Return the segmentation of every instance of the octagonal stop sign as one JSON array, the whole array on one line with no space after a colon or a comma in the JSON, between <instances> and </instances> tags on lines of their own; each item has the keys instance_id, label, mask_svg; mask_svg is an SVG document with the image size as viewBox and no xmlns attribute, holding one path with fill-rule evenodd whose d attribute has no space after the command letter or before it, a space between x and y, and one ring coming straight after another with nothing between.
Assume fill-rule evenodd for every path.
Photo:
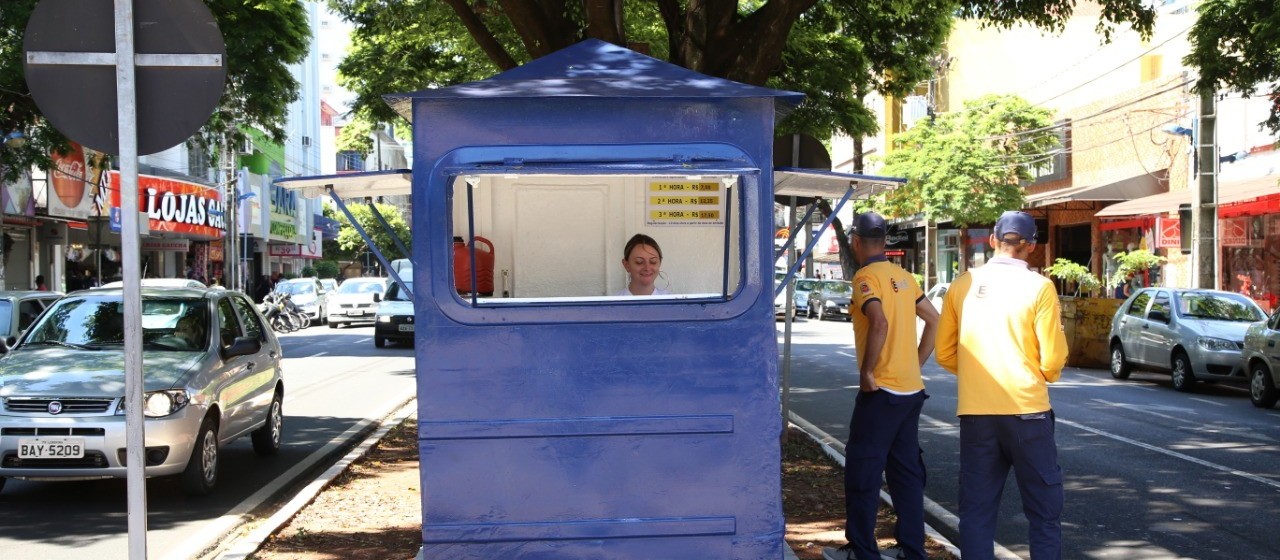
<instances>
[{"instance_id":1,"label":"octagonal stop sign","mask_svg":"<svg viewBox=\"0 0 1280 560\"><path fill-rule=\"evenodd\" d=\"M119 155L115 23L113 2L101 0L42 0L33 12L27 26L24 41L25 76L33 98L44 116L62 133L92 150ZM138 154L150 154L165 150L186 140L204 124L215 109L222 94L226 78L225 43L210 10L200 0L133 0Z\"/></svg>"}]
</instances>

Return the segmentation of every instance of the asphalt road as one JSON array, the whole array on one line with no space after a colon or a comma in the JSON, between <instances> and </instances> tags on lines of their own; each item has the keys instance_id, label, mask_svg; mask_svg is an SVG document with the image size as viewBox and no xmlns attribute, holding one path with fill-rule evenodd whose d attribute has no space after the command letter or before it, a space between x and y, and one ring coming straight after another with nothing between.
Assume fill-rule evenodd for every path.
<instances>
[{"instance_id":1,"label":"asphalt road","mask_svg":"<svg viewBox=\"0 0 1280 560\"><path fill-rule=\"evenodd\" d=\"M148 558L188 557L193 545L209 535L209 528L248 498L302 462L321 462L311 473L334 462L336 453L314 458L315 452L365 419L378 418L412 398L415 390L412 347L392 345L385 349L374 349L371 326L335 330L319 326L282 336L286 390L283 446L280 455L268 459L255 456L247 436L222 449L219 487L210 497L185 497L177 480L170 478L148 480ZM10 480L0 494L0 558L7 560L65 558L104 560L128 558L126 488L124 480L69 482L34 482Z\"/></svg>"},{"instance_id":2,"label":"asphalt road","mask_svg":"<svg viewBox=\"0 0 1280 560\"><path fill-rule=\"evenodd\" d=\"M1200 384L1193 395L1173 392L1167 375L1137 372L1127 381L1114 381L1107 371L1068 368L1061 381L1051 386L1050 395L1057 418L1057 438L1066 491L1064 523L1065 558L1176 559L1280 559L1280 411L1253 408L1243 387ZM845 442L858 380L850 323L802 321L793 324L790 406L794 412ZM928 470L927 496L953 513L957 512L958 429L955 378L931 361L923 371L929 397L921 419L921 441ZM998 543L1029 559L1025 520L1012 474L1003 495ZM944 525L933 523L946 536L955 539Z\"/></svg>"}]
</instances>

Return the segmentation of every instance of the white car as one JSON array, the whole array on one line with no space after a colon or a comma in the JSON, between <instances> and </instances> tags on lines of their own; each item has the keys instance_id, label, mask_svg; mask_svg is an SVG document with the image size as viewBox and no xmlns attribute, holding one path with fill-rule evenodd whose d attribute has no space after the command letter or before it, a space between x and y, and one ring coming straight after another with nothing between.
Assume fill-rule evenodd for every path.
<instances>
[{"instance_id":1,"label":"white car","mask_svg":"<svg viewBox=\"0 0 1280 560\"><path fill-rule=\"evenodd\" d=\"M148 287L190 288L207 288L205 284L197 280L186 279L182 278L145 278L140 281L142 287ZM115 281L102 285L99 289L123 288L123 281Z\"/></svg>"},{"instance_id":2,"label":"white car","mask_svg":"<svg viewBox=\"0 0 1280 560\"><path fill-rule=\"evenodd\" d=\"M282 281L276 285L273 291L277 293L288 294L294 304L316 324L327 321L328 317L327 308L328 293L323 287L319 280L315 278L298 278Z\"/></svg>"},{"instance_id":3,"label":"white car","mask_svg":"<svg viewBox=\"0 0 1280 560\"><path fill-rule=\"evenodd\" d=\"M386 278L363 277L347 279L339 287L336 292L331 292L328 304L328 323L330 328L338 328L345 324L364 323L374 323L379 296L387 290L390 281Z\"/></svg>"}]
</instances>

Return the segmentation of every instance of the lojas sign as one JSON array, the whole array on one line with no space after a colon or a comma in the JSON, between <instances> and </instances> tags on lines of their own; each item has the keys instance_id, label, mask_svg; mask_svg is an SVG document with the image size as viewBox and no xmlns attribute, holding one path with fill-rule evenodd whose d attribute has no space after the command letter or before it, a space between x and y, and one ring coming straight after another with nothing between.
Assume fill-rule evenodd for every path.
<instances>
[{"instance_id":1,"label":"lojas sign","mask_svg":"<svg viewBox=\"0 0 1280 560\"><path fill-rule=\"evenodd\" d=\"M148 214L150 231L175 233L210 239L222 238L226 227L224 205L220 191L212 187L170 178L145 175L139 175L139 208ZM111 205L116 214L120 206L120 180L118 171L111 171Z\"/></svg>"}]
</instances>

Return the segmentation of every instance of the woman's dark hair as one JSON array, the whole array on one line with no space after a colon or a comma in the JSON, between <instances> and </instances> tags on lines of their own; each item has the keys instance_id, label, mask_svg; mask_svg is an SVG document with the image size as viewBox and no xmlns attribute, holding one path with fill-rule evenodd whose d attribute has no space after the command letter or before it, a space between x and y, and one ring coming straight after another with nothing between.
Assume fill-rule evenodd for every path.
<instances>
[{"instance_id":1,"label":"woman's dark hair","mask_svg":"<svg viewBox=\"0 0 1280 560\"><path fill-rule=\"evenodd\" d=\"M35 278L36 284L40 284L44 283L45 280L43 275L39 275Z\"/></svg>"},{"instance_id":2,"label":"woman's dark hair","mask_svg":"<svg viewBox=\"0 0 1280 560\"><path fill-rule=\"evenodd\" d=\"M656 241L651 237L644 234L636 234L626 243L624 251L624 260L628 260L633 249L637 246L643 245L652 247L658 254L660 261L663 257L662 252Z\"/></svg>"}]
</instances>

